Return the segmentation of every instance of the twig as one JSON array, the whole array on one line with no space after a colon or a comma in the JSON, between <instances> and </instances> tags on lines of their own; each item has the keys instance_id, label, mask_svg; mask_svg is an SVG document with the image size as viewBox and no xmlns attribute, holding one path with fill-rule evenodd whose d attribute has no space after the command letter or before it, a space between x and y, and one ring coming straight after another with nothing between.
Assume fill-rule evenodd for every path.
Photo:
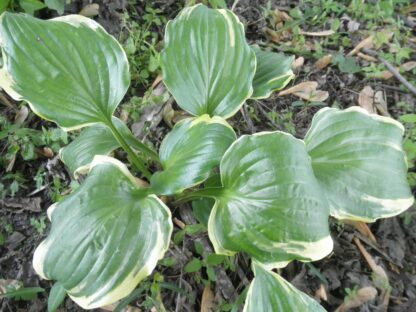
<instances>
[{"instance_id":1,"label":"twig","mask_svg":"<svg viewBox=\"0 0 416 312\"><path fill-rule=\"evenodd\" d=\"M365 48L360 49L367 54L372 56L376 58L382 63L383 63L388 70L405 86L408 90L416 96L416 87L414 86L401 75L396 68L392 65L386 60L380 56L379 55L376 51Z\"/></svg>"},{"instance_id":2,"label":"twig","mask_svg":"<svg viewBox=\"0 0 416 312\"><path fill-rule=\"evenodd\" d=\"M231 11L234 11L236 7L240 0L235 0L233 4L232 3Z\"/></svg>"},{"instance_id":3,"label":"twig","mask_svg":"<svg viewBox=\"0 0 416 312\"><path fill-rule=\"evenodd\" d=\"M250 117L248 113L246 104L244 104L241 109L242 114L245 121L249 128L251 133L255 133L256 131L254 124Z\"/></svg>"},{"instance_id":4,"label":"twig","mask_svg":"<svg viewBox=\"0 0 416 312\"><path fill-rule=\"evenodd\" d=\"M15 106L8 100L4 94L0 91L0 102L4 104L6 106L10 108L15 111L17 110Z\"/></svg>"}]
</instances>

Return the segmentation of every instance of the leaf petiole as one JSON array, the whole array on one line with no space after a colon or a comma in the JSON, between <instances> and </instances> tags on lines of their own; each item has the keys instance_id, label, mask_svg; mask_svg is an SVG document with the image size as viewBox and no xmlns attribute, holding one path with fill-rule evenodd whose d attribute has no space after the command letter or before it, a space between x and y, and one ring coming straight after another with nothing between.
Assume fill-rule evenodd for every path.
<instances>
[{"instance_id":1,"label":"leaf petiole","mask_svg":"<svg viewBox=\"0 0 416 312\"><path fill-rule=\"evenodd\" d=\"M185 194L177 198L177 200L172 203L174 206L178 206L189 201L200 198L207 198L216 199L224 193L225 189L222 187L211 187L209 188L199 189L195 191L188 193Z\"/></svg>"},{"instance_id":2,"label":"leaf petiole","mask_svg":"<svg viewBox=\"0 0 416 312\"><path fill-rule=\"evenodd\" d=\"M130 147L124 139L111 120L110 120L106 122L106 124L110 129L112 132L114 136L122 148L126 151L131 162L134 167L139 171L150 181L150 179L152 175L150 171L148 170L143 162L135 153Z\"/></svg>"}]
</instances>

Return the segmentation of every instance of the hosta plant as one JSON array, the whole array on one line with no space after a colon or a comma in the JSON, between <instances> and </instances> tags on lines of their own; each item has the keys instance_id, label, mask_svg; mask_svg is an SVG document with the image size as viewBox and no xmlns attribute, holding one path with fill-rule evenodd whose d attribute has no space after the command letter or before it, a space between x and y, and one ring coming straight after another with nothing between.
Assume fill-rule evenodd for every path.
<instances>
[{"instance_id":1,"label":"hosta plant","mask_svg":"<svg viewBox=\"0 0 416 312\"><path fill-rule=\"evenodd\" d=\"M207 231L216 253L226 255L242 252L251 257L254 277L247 294L244 311L325 311L318 303L292 286L272 270L283 267L293 260L306 261L319 260L330 253L333 245L329 231L328 217L372 222L379 218L397 215L414 202L406 180L406 162L402 147L403 126L392 119L369 114L356 106L345 110L325 108L317 113L303 141L281 131L263 132L238 138L228 121L249 98L263 98L284 87L294 77L290 67L294 58L247 45L243 26L231 11L209 9L202 5L185 8L167 27L161 58L164 84L176 100L177 105L192 116L175 125L162 142L158 153L134 137L127 126L113 114L129 87L129 68L125 54L119 43L94 21L81 16L71 15L46 21L23 15L4 13L0 20L0 41L4 63L0 73L0 85L13 99L26 101L35 113L69 131L83 128L78 138L61 150L60 157L74 175L87 175L80 187L47 210L52 226L50 233L35 251L33 262L36 272L44 278L56 281L50 295L61 300L66 294L85 309L105 306L127 296L154 268L169 247L173 227L169 207L174 200L177 205L187 201L204 202L209 214ZM127 153L130 166L108 155L120 146Z\"/></svg>"}]
</instances>

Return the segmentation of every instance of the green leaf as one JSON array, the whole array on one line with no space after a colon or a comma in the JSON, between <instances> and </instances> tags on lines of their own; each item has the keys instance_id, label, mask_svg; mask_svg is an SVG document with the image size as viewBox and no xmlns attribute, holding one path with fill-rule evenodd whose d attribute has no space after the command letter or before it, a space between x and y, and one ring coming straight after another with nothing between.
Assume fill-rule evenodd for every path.
<instances>
[{"instance_id":1,"label":"green leaf","mask_svg":"<svg viewBox=\"0 0 416 312\"><path fill-rule=\"evenodd\" d=\"M281 53L270 52L261 50L257 45L252 47L255 52L257 60L257 65L253 83L253 93L251 98L255 99L268 98L272 92L282 89L295 77L291 68L294 60L294 56L288 57Z\"/></svg>"},{"instance_id":2,"label":"green leaf","mask_svg":"<svg viewBox=\"0 0 416 312\"><path fill-rule=\"evenodd\" d=\"M220 167L223 189L216 198L216 203L211 213L208 226L209 236L218 254L232 255L236 252L245 252L255 259L271 267L282 267L292 260L311 261L320 259L330 253L333 245L328 226L329 209L324 196L314 175L309 157L303 142L286 133L280 132L265 132L254 135L245 135L238 139L226 152L221 162Z\"/></svg>"},{"instance_id":3,"label":"green leaf","mask_svg":"<svg viewBox=\"0 0 416 312\"><path fill-rule=\"evenodd\" d=\"M216 201L212 198L199 198L192 201L192 211L194 216L199 222L205 226L209 225L208 224L209 216L214 205ZM204 187L207 188L220 187L222 186L221 182L221 178L219 174L214 174L207 179L204 183Z\"/></svg>"},{"instance_id":4,"label":"green leaf","mask_svg":"<svg viewBox=\"0 0 416 312\"><path fill-rule=\"evenodd\" d=\"M196 118L188 118L176 124L172 131L165 138L160 147L159 154L163 169L163 171L155 173L152 177L151 181L151 185L157 194L169 195L179 193L185 189L199 184L208 178L213 168L219 165L221 159L226 150L236 138L234 131L223 118L217 117L210 118L207 114Z\"/></svg>"},{"instance_id":5,"label":"green leaf","mask_svg":"<svg viewBox=\"0 0 416 312\"><path fill-rule=\"evenodd\" d=\"M4 61L4 65L0 71L0 86L14 99L27 101L34 112L45 119L51 120L67 130L73 129L100 122L108 123L114 111L125 94L130 82L127 59L125 54L119 43L96 22L80 15L70 15L45 21L30 16L5 12L0 16L0 41Z\"/></svg>"},{"instance_id":6,"label":"green leaf","mask_svg":"<svg viewBox=\"0 0 416 312\"><path fill-rule=\"evenodd\" d=\"M45 0L45 3L49 9L52 9L57 11L59 15L62 15L64 12L65 4L65 0Z\"/></svg>"},{"instance_id":7,"label":"green leaf","mask_svg":"<svg viewBox=\"0 0 416 312\"><path fill-rule=\"evenodd\" d=\"M8 7L10 3L10 0L3 0L5 1L1 1L0 4L0 14L4 12Z\"/></svg>"},{"instance_id":8,"label":"green leaf","mask_svg":"<svg viewBox=\"0 0 416 312\"><path fill-rule=\"evenodd\" d=\"M406 179L407 168L406 159L402 147L403 126L398 122L390 118L369 114L365 110L358 107L352 107L344 111L331 108L323 108L314 116L311 127L305 137L308 152L311 157L314 171L329 202L331 215L339 219L348 219L372 222L377 219L397 215L411 206L414 200Z\"/></svg>"},{"instance_id":9,"label":"green leaf","mask_svg":"<svg viewBox=\"0 0 416 312\"><path fill-rule=\"evenodd\" d=\"M98 124L84 129L78 137L68 145L62 148L59 153L60 158L68 167L71 173L76 175L83 172L88 169L88 166L96 155L107 155L121 146L114 136L110 128L102 124ZM142 143L136 139L126 125L119 119L113 116L112 118L113 123L122 136L131 147L139 151L143 151L143 148L150 150L150 155L154 154L155 158L157 155Z\"/></svg>"},{"instance_id":10,"label":"green leaf","mask_svg":"<svg viewBox=\"0 0 416 312\"><path fill-rule=\"evenodd\" d=\"M49 294L48 299L48 312L53 312L57 311L57 310L64 300L66 296L66 292L62 285L59 283L55 283L52 288Z\"/></svg>"},{"instance_id":11,"label":"green leaf","mask_svg":"<svg viewBox=\"0 0 416 312\"><path fill-rule=\"evenodd\" d=\"M354 58L349 56L345 57L343 55L339 54L333 59L332 63L338 66L341 72L349 74L354 74L361 71L361 67L359 66Z\"/></svg>"},{"instance_id":12,"label":"green leaf","mask_svg":"<svg viewBox=\"0 0 416 312\"><path fill-rule=\"evenodd\" d=\"M194 258L184 266L184 271L188 273L192 273L200 270L202 266L202 262L198 259Z\"/></svg>"},{"instance_id":13,"label":"green leaf","mask_svg":"<svg viewBox=\"0 0 416 312\"><path fill-rule=\"evenodd\" d=\"M39 287L23 287L21 288L15 289L8 291L5 293L0 295L0 298L12 298L16 300L23 300L28 301L32 300L36 298L38 293L43 292L44 292L44 289Z\"/></svg>"},{"instance_id":14,"label":"green leaf","mask_svg":"<svg viewBox=\"0 0 416 312\"><path fill-rule=\"evenodd\" d=\"M109 155L114 150L119 147L119 144L108 127L103 124L98 124L84 129L78 137L68 145L62 148L59 153L60 158L69 169L70 173L77 175L78 172L82 172L89 168L87 167L92 161L95 155Z\"/></svg>"},{"instance_id":15,"label":"green leaf","mask_svg":"<svg viewBox=\"0 0 416 312\"><path fill-rule=\"evenodd\" d=\"M416 114L406 114L401 116L400 115L399 119L401 122L408 123L416 123Z\"/></svg>"},{"instance_id":16,"label":"green leaf","mask_svg":"<svg viewBox=\"0 0 416 312\"><path fill-rule=\"evenodd\" d=\"M22 9L27 13L31 15L33 15L35 11L37 11L46 7L46 6L42 1L36 0L19 0L19 4Z\"/></svg>"},{"instance_id":17,"label":"green leaf","mask_svg":"<svg viewBox=\"0 0 416 312\"><path fill-rule=\"evenodd\" d=\"M192 114L198 116L206 114L228 118L235 114L241 106L252 95L252 82L256 65L255 54L246 42L243 26L235 15L229 10L210 9L201 4L185 8L175 19L167 24L165 36L165 47L161 55L161 64L164 82L168 89L172 93L180 107Z\"/></svg>"},{"instance_id":18,"label":"green leaf","mask_svg":"<svg viewBox=\"0 0 416 312\"><path fill-rule=\"evenodd\" d=\"M255 265L255 277L250 286L247 295L246 301L243 312L267 312L271 311L282 312L290 311L305 312L325 312L326 310L313 299L293 286L279 275L273 272L264 270L260 265Z\"/></svg>"},{"instance_id":19,"label":"green leaf","mask_svg":"<svg viewBox=\"0 0 416 312\"><path fill-rule=\"evenodd\" d=\"M92 309L110 304L128 295L138 283L152 272L158 260L162 258L168 247L172 229L171 215L169 209L154 195L139 186L135 179L121 162L107 156L96 156L90 167L90 172L84 183L70 195L52 206L48 210L52 225L49 235L36 249L33 262L36 272L44 278L55 280L60 283L71 298L84 309Z\"/></svg>"}]
</instances>

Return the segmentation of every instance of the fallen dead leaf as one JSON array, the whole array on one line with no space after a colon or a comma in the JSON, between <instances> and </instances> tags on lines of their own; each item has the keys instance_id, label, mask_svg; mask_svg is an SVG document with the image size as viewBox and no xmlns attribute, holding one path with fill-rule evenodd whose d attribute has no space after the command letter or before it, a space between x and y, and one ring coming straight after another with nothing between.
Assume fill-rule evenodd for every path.
<instances>
[{"instance_id":1,"label":"fallen dead leaf","mask_svg":"<svg viewBox=\"0 0 416 312\"><path fill-rule=\"evenodd\" d=\"M318 69L319 70L321 70L325 68L331 63L333 56L330 54L329 54L322 57L318 60L315 62L314 67Z\"/></svg>"},{"instance_id":2,"label":"fallen dead leaf","mask_svg":"<svg viewBox=\"0 0 416 312\"><path fill-rule=\"evenodd\" d=\"M365 86L361 91L359 94L358 103L360 107L364 108L368 112L373 114L377 112L376 111L374 105L374 90L369 86Z\"/></svg>"},{"instance_id":3,"label":"fallen dead leaf","mask_svg":"<svg viewBox=\"0 0 416 312\"><path fill-rule=\"evenodd\" d=\"M320 32L314 32L302 31L301 29L300 34L304 35L309 36L321 37L330 36L336 33L332 30L318 31Z\"/></svg>"},{"instance_id":4,"label":"fallen dead leaf","mask_svg":"<svg viewBox=\"0 0 416 312\"><path fill-rule=\"evenodd\" d=\"M11 172L13 169L16 159L16 154L14 154L11 158L6 168L6 172Z\"/></svg>"},{"instance_id":5,"label":"fallen dead leaf","mask_svg":"<svg viewBox=\"0 0 416 312\"><path fill-rule=\"evenodd\" d=\"M312 102L320 102L324 101L328 98L329 94L327 91L317 90L318 84L316 81L306 81L292 87L286 90L281 91L278 96L282 96L292 94L305 100Z\"/></svg>"},{"instance_id":6,"label":"fallen dead leaf","mask_svg":"<svg viewBox=\"0 0 416 312\"><path fill-rule=\"evenodd\" d=\"M36 152L39 154L47 158L52 159L54 157L54 153L52 149L48 147L44 147L42 148L38 148L37 147Z\"/></svg>"},{"instance_id":7,"label":"fallen dead leaf","mask_svg":"<svg viewBox=\"0 0 416 312\"><path fill-rule=\"evenodd\" d=\"M18 112L16 113L15 118L14 120L16 124L20 125L24 123L24 122L27 118L29 113L27 106L22 106Z\"/></svg>"},{"instance_id":8,"label":"fallen dead leaf","mask_svg":"<svg viewBox=\"0 0 416 312\"><path fill-rule=\"evenodd\" d=\"M335 312L342 312L347 311L353 308L356 308L361 306L369 301L374 300L377 295L377 291L374 287L370 286L366 287L364 287L358 290L356 294L353 298L349 298L348 301L342 304L337 308Z\"/></svg>"},{"instance_id":9,"label":"fallen dead leaf","mask_svg":"<svg viewBox=\"0 0 416 312\"><path fill-rule=\"evenodd\" d=\"M156 87L163 79L162 75L160 73L155 79L152 84L151 87L152 89Z\"/></svg>"},{"instance_id":10,"label":"fallen dead leaf","mask_svg":"<svg viewBox=\"0 0 416 312\"><path fill-rule=\"evenodd\" d=\"M327 295L327 293L325 289L325 286L321 283L319 288L316 290L315 295L314 297L320 300L328 301L326 300L328 300Z\"/></svg>"},{"instance_id":11,"label":"fallen dead leaf","mask_svg":"<svg viewBox=\"0 0 416 312\"><path fill-rule=\"evenodd\" d=\"M366 223L359 221L348 220L344 220L343 222L352 226L360 233L364 236L368 238L369 240L375 244L377 244L376 238L375 237L370 229Z\"/></svg>"},{"instance_id":12,"label":"fallen dead leaf","mask_svg":"<svg viewBox=\"0 0 416 312\"><path fill-rule=\"evenodd\" d=\"M366 48L370 49L373 48L374 44L374 36L369 36L358 43L355 48L348 53L347 56L353 56L357 54L362 48Z\"/></svg>"},{"instance_id":13,"label":"fallen dead leaf","mask_svg":"<svg viewBox=\"0 0 416 312\"><path fill-rule=\"evenodd\" d=\"M41 212L41 197L27 197L23 198L6 198L2 200L0 200L0 205L6 209L15 213L20 213L24 211L39 212Z\"/></svg>"},{"instance_id":14,"label":"fallen dead leaf","mask_svg":"<svg viewBox=\"0 0 416 312\"><path fill-rule=\"evenodd\" d=\"M361 52L359 52L358 51L357 56L363 59L364 60L371 62L378 62L378 61L375 57L365 54Z\"/></svg>"},{"instance_id":15,"label":"fallen dead leaf","mask_svg":"<svg viewBox=\"0 0 416 312\"><path fill-rule=\"evenodd\" d=\"M384 306L386 310L389 304L391 289L388 276L384 268L376 264L376 263L372 257L367 251L358 239L358 238L354 237L353 240L356 245L373 272L372 278L374 285L382 291L381 295L383 307Z\"/></svg>"},{"instance_id":16,"label":"fallen dead leaf","mask_svg":"<svg viewBox=\"0 0 416 312\"><path fill-rule=\"evenodd\" d=\"M120 310L120 312L139 312L143 311L139 308L128 305L129 306L127 306ZM105 311L114 311L116 308L118 304L112 304L99 308Z\"/></svg>"},{"instance_id":17,"label":"fallen dead leaf","mask_svg":"<svg viewBox=\"0 0 416 312\"><path fill-rule=\"evenodd\" d=\"M122 122L126 124L127 124L129 116L129 112L127 110L123 109L122 110L120 114L120 120L124 121Z\"/></svg>"},{"instance_id":18,"label":"fallen dead leaf","mask_svg":"<svg viewBox=\"0 0 416 312\"><path fill-rule=\"evenodd\" d=\"M292 16L291 18L287 13L276 8L273 12L272 15L275 25L279 24L279 23L292 20Z\"/></svg>"},{"instance_id":19,"label":"fallen dead leaf","mask_svg":"<svg viewBox=\"0 0 416 312\"><path fill-rule=\"evenodd\" d=\"M407 13L405 14L416 12L416 3L414 3L410 5L404 9L404 13Z\"/></svg>"},{"instance_id":20,"label":"fallen dead leaf","mask_svg":"<svg viewBox=\"0 0 416 312\"><path fill-rule=\"evenodd\" d=\"M165 105L163 108L163 119L166 124L171 128L173 128L173 123L172 121L174 117L175 113L175 112L172 107L172 103L169 102L165 104Z\"/></svg>"},{"instance_id":21,"label":"fallen dead leaf","mask_svg":"<svg viewBox=\"0 0 416 312\"><path fill-rule=\"evenodd\" d=\"M15 231L7 238L6 243L6 245L9 250L14 250L18 247L20 243L26 239L26 237L21 233L17 231Z\"/></svg>"},{"instance_id":22,"label":"fallen dead leaf","mask_svg":"<svg viewBox=\"0 0 416 312\"><path fill-rule=\"evenodd\" d=\"M201 312L212 312L214 311L216 306L215 303L214 294L210 287L206 285L203 291L201 302Z\"/></svg>"},{"instance_id":23,"label":"fallen dead leaf","mask_svg":"<svg viewBox=\"0 0 416 312\"><path fill-rule=\"evenodd\" d=\"M399 68L395 68L400 72L401 71L407 72L405 71L410 71L416 68L416 61L412 61L402 64ZM387 80L393 77L394 75L389 71L388 70L381 72L379 79L380 78L384 80Z\"/></svg>"},{"instance_id":24,"label":"fallen dead leaf","mask_svg":"<svg viewBox=\"0 0 416 312\"><path fill-rule=\"evenodd\" d=\"M182 221L175 217L174 216L173 221L175 224L176 225L182 230L185 228L186 224Z\"/></svg>"},{"instance_id":25,"label":"fallen dead leaf","mask_svg":"<svg viewBox=\"0 0 416 312\"><path fill-rule=\"evenodd\" d=\"M384 92L380 90L381 91L377 91L374 96L374 102L375 106L380 114L384 116L391 117L390 113L388 111L387 102L385 98Z\"/></svg>"},{"instance_id":26,"label":"fallen dead leaf","mask_svg":"<svg viewBox=\"0 0 416 312\"><path fill-rule=\"evenodd\" d=\"M342 23L346 26L346 29L350 32L354 32L358 30L360 26L360 23L353 20L347 15L343 15L341 18Z\"/></svg>"},{"instance_id":27,"label":"fallen dead leaf","mask_svg":"<svg viewBox=\"0 0 416 312\"><path fill-rule=\"evenodd\" d=\"M305 61L304 57L301 56L301 57L296 58L292 65L292 69L294 70L298 70L299 69L304 65L304 61Z\"/></svg>"},{"instance_id":28,"label":"fallen dead leaf","mask_svg":"<svg viewBox=\"0 0 416 312\"><path fill-rule=\"evenodd\" d=\"M81 15L88 17L93 17L98 15L99 13L99 4L93 3L92 4L88 4L84 7L83 7L79 13Z\"/></svg>"}]
</instances>

